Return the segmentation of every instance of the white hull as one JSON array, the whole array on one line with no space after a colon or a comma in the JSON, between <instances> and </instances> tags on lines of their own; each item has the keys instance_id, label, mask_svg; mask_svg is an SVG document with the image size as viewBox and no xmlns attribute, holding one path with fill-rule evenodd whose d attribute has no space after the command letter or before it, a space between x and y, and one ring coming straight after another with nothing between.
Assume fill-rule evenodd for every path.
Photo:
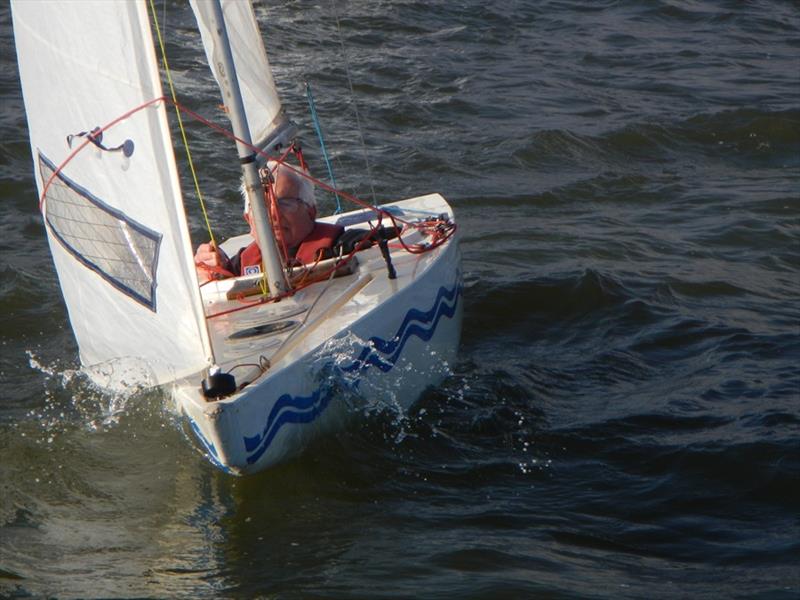
<instances>
[{"instance_id":1,"label":"white hull","mask_svg":"<svg viewBox=\"0 0 800 600\"><path fill-rule=\"evenodd\" d=\"M259 356L272 357L292 330L237 343L228 339L232 333L267 323L294 321L296 331L281 349L280 356L266 373L232 396L216 401L205 400L199 387L200 376L176 385L173 394L212 462L229 473L244 474L261 470L298 454L316 435L341 427L348 417L368 405L410 406L427 387L440 383L455 360L462 320L460 253L456 235L439 247L422 254L411 254L398 247L391 251L398 278L389 281L385 263L377 247L359 253L355 273L335 279L317 302L326 281L304 288L292 298L209 319L210 333L219 364L226 371L239 364L232 372L240 383L256 376ZM406 220L452 213L448 204L436 193L386 206ZM203 288L207 314L213 314L242 304L225 300L224 292L231 280ZM339 222L348 223L367 211L340 215ZM423 241L416 232L407 242Z\"/></svg>"}]
</instances>

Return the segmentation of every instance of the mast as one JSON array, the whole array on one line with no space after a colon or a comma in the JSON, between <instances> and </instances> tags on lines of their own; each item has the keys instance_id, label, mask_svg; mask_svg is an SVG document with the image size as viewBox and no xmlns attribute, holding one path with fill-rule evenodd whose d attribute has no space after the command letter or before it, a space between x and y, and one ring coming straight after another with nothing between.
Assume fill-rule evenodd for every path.
<instances>
[{"instance_id":1,"label":"mast","mask_svg":"<svg viewBox=\"0 0 800 600\"><path fill-rule=\"evenodd\" d=\"M270 224L266 207L263 198L262 186L256 161L257 155L252 149L252 140L234 63L220 0L213 0L211 4L213 25L210 32L217 43L216 46L220 51L216 58L216 68L223 97L232 124L234 135L238 138L236 144L245 184L245 190L254 217L256 240L261 250L263 271L267 277L270 293L279 294L289 290L278 251L273 230Z\"/></svg>"}]
</instances>

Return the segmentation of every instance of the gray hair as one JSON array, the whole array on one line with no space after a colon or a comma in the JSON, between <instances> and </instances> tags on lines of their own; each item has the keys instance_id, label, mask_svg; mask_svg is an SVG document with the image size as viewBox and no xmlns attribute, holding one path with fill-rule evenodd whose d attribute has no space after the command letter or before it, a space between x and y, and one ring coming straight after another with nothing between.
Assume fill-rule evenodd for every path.
<instances>
[{"instance_id":1,"label":"gray hair","mask_svg":"<svg viewBox=\"0 0 800 600\"><path fill-rule=\"evenodd\" d=\"M291 167L270 159L265 167L260 170L260 174L263 182L268 173L274 180L279 176L283 178L291 178L293 182L298 190L298 198L310 208L316 210L315 191L315 187L311 180L306 177L303 177L300 173L308 174L307 170ZM246 214L250 208L244 180L241 181L240 189L244 202L244 213Z\"/></svg>"}]
</instances>

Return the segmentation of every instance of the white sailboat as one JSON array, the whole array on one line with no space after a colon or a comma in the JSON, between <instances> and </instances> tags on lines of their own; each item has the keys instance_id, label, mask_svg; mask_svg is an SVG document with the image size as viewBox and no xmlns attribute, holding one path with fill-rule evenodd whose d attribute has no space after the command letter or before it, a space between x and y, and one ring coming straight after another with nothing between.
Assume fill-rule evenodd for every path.
<instances>
[{"instance_id":1,"label":"white sailboat","mask_svg":"<svg viewBox=\"0 0 800 600\"><path fill-rule=\"evenodd\" d=\"M275 242L264 204L252 143L268 153L289 141L293 129L283 113L250 1L192 1L207 53L232 121L244 177L254 206L261 206L257 230L268 294L241 301L241 290L251 290L263 276L234 277L199 286L167 116L169 102L163 94L149 11L145 1L109 2L105 0L14 2L12 8L17 54L40 204L49 244L83 365L97 377L112 365L136 364L151 385L165 386L185 415L210 461L236 475L259 471L299 453L319 432L339 426L352 412L352 400L409 406L426 387L439 383L454 360L461 329L462 289L459 248L452 209L437 193L319 219L351 228L368 226L381 216L403 226L400 240L356 252L350 262L315 266L317 277L310 267L287 268ZM253 240L241 235L221 245L231 254Z\"/></svg>"}]
</instances>

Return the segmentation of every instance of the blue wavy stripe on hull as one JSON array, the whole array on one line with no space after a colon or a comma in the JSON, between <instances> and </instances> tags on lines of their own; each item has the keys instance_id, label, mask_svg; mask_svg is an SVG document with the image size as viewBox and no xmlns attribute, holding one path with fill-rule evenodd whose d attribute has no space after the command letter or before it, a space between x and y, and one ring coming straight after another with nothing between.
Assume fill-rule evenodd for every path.
<instances>
[{"instance_id":1,"label":"blue wavy stripe on hull","mask_svg":"<svg viewBox=\"0 0 800 600\"><path fill-rule=\"evenodd\" d=\"M396 335L388 341L378 337L371 337L369 341L371 345L363 347L358 359L351 365L342 369L344 372L365 371L371 364L376 366L384 372L391 370L399 358L408 339L413 335L424 341L430 341L442 316L452 318L455 313L457 302L456 296L460 294L460 285L456 284L450 291L441 286L433 306L427 313L412 308L407 314ZM390 356L386 361L381 358L378 352ZM444 300L451 301L455 300L451 306L444 304ZM422 327L426 323L432 323L429 328ZM414 320L422 324L411 324Z\"/></svg>"},{"instance_id":2,"label":"blue wavy stripe on hull","mask_svg":"<svg viewBox=\"0 0 800 600\"><path fill-rule=\"evenodd\" d=\"M206 439L198 426L190 416L188 420L195 435L201 442L206 449L208 459L216 466L226 473L232 473L233 471L220 462L216 449L213 443Z\"/></svg>"},{"instance_id":3,"label":"blue wavy stripe on hull","mask_svg":"<svg viewBox=\"0 0 800 600\"><path fill-rule=\"evenodd\" d=\"M426 342L432 339L441 317L453 318L462 290L459 276L456 284L451 288L440 287L432 307L427 311L413 309L409 310L395 335L388 340L376 337L369 338L370 346L363 346L356 361L340 370L349 373L364 373L372 364L385 373L390 371L398 361L407 341L411 336L415 336ZM318 417L329 404L333 393L330 389L323 391L320 387L308 397L296 397L286 394L279 398L268 415L264 429L260 435L244 438L245 449L248 453L247 464L253 464L259 460L283 426L289 423L309 423ZM389 355L384 359L380 354Z\"/></svg>"}]
</instances>

